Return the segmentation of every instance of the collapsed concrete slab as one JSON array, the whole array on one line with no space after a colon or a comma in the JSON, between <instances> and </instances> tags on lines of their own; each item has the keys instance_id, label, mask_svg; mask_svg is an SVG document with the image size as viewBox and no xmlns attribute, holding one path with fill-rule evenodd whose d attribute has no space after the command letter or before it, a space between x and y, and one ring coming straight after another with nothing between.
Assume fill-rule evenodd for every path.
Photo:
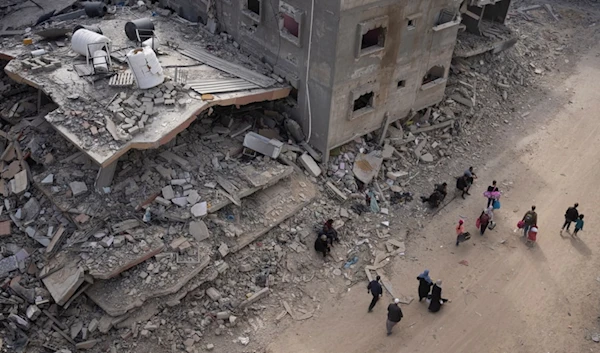
<instances>
[{"instance_id":1,"label":"collapsed concrete slab","mask_svg":"<svg viewBox=\"0 0 600 353\"><path fill-rule=\"evenodd\" d=\"M192 264L183 264L180 266L175 265L175 256L172 256L168 262L169 269L155 277L147 273L141 268L137 268L131 271L130 275L126 279L116 278L105 281L97 281L85 292L87 296L110 316L120 316L144 304L147 300L176 293L186 284L208 266L211 257L204 255L200 263Z\"/></svg>"}]
</instances>

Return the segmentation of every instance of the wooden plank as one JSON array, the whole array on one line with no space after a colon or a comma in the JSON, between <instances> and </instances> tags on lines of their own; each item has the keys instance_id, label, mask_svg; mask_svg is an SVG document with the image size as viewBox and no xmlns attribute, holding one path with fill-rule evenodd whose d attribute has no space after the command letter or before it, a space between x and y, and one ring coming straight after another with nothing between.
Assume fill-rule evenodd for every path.
<instances>
[{"instance_id":1,"label":"wooden plank","mask_svg":"<svg viewBox=\"0 0 600 353\"><path fill-rule=\"evenodd\" d=\"M191 58L210 66L253 83L264 88L272 86L276 83L276 80L246 68L240 65L235 64L217 57L203 50L194 48L188 48L180 51L183 55Z\"/></svg>"},{"instance_id":2,"label":"wooden plank","mask_svg":"<svg viewBox=\"0 0 600 353\"><path fill-rule=\"evenodd\" d=\"M62 239L65 234L65 228L61 225L57 231L55 233L52 238L50 243L46 249L46 253L48 254L53 253L54 249L58 244L59 246L62 241Z\"/></svg>"}]
</instances>

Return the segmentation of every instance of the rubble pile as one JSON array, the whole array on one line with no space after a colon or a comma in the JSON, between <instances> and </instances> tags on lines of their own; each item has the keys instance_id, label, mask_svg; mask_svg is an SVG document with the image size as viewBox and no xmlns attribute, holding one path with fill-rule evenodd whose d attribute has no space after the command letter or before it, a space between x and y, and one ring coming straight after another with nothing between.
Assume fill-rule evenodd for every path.
<instances>
[{"instance_id":1,"label":"rubble pile","mask_svg":"<svg viewBox=\"0 0 600 353\"><path fill-rule=\"evenodd\" d=\"M369 134L333 151L326 164L304 142L284 112L289 100L272 103L208 108L168 143L154 149L128 151L121 156L111 186L97 188L98 167L86 152L107 146L114 151L154 130L163 112L181 114L196 100L208 103L170 73L164 83L148 91L120 87L116 92L105 82L89 84L103 92L95 97L88 88L65 84L65 91L50 95L62 108L42 98L38 109L36 91L10 81L3 71L0 75L0 115L0 193L4 197L0 207L0 346L31 351L126 351L146 345L170 351L228 350L224 345L250 346L251 334L265 327L265 322L304 321L319 312L321 293L340 294L362 280L379 274L387 291L407 304L412 301L408 291L393 289L384 269L391 259L410 262L411 233L433 214L412 196L430 192L434 182L447 181L452 189L452 177L485 157L484 149L498 135L519 125L528 116L526 93L538 90L537 80L564 67L559 59L577 49L566 39L551 32L545 41L535 40L524 31L517 31L520 41L510 50L453 60L446 99L438 105L412 114L379 133ZM201 45L226 58L258 68L260 63L236 50L231 36L203 37ZM313 241L324 220L332 218L340 239L326 263L313 252ZM65 62L24 59L23 70L48 77L62 69L72 74ZM50 123L76 132L82 151L61 137ZM517 13L509 25L529 30L533 22ZM147 4L130 8L145 13L150 8L167 17L169 13ZM264 145L249 145L244 137L264 137ZM198 30L186 25L181 32L190 39ZM527 16L551 16L548 11L533 10ZM5 38L3 49L18 46ZM56 23L42 25L47 29L61 27ZM263 152L266 147L274 149L270 155ZM367 204L365 194L373 198Z\"/></svg>"}]
</instances>

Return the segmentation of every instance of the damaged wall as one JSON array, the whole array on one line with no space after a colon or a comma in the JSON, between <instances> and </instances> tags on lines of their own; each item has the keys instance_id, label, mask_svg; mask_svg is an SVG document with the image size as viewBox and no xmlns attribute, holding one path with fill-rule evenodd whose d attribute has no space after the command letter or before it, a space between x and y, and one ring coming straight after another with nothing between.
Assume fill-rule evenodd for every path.
<instances>
[{"instance_id":1,"label":"damaged wall","mask_svg":"<svg viewBox=\"0 0 600 353\"><path fill-rule=\"evenodd\" d=\"M298 90L298 106L294 115L301 123L306 134L311 133L311 143L320 151L327 151L356 137L381 128L386 111L391 115L392 121L405 117L411 109L418 110L437 103L442 99L460 20L458 10L460 3L454 0L434 0L417 2L405 0L359 0L315 1L310 59L309 87L312 118L310 124L305 85L312 3L310 0L250 0L236 1L224 0L216 3L219 29L232 35L242 48L259 56L273 68L274 73L282 77ZM191 0L163 0L176 7L185 8ZM423 85L423 78L430 72L435 79L429 79Z\"/></svg>"}]
</instances>

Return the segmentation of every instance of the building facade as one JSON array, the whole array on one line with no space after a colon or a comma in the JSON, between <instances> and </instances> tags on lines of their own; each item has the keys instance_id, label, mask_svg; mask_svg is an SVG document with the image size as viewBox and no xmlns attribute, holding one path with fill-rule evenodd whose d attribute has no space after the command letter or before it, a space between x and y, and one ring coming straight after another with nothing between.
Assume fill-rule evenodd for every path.
<instances>
[{"instance_id":1,"label":"building facade","mask_svg":"<svg viewBox=\"0 0 600 353\"><path fill-rule=\"evenodd\" d=\"M243 48L256 54L295 88L298 104L294 117L302 126L312 145L325 154L357 137L381 128L388 115L390 122L406 117L411 110L419 110L442 101L458 30L461 23L461 0L208 0L161 0L161 5L169 7L188 19L205 22L215 18L220 30L231 34Z\"/></svg>"}]
</instances>

